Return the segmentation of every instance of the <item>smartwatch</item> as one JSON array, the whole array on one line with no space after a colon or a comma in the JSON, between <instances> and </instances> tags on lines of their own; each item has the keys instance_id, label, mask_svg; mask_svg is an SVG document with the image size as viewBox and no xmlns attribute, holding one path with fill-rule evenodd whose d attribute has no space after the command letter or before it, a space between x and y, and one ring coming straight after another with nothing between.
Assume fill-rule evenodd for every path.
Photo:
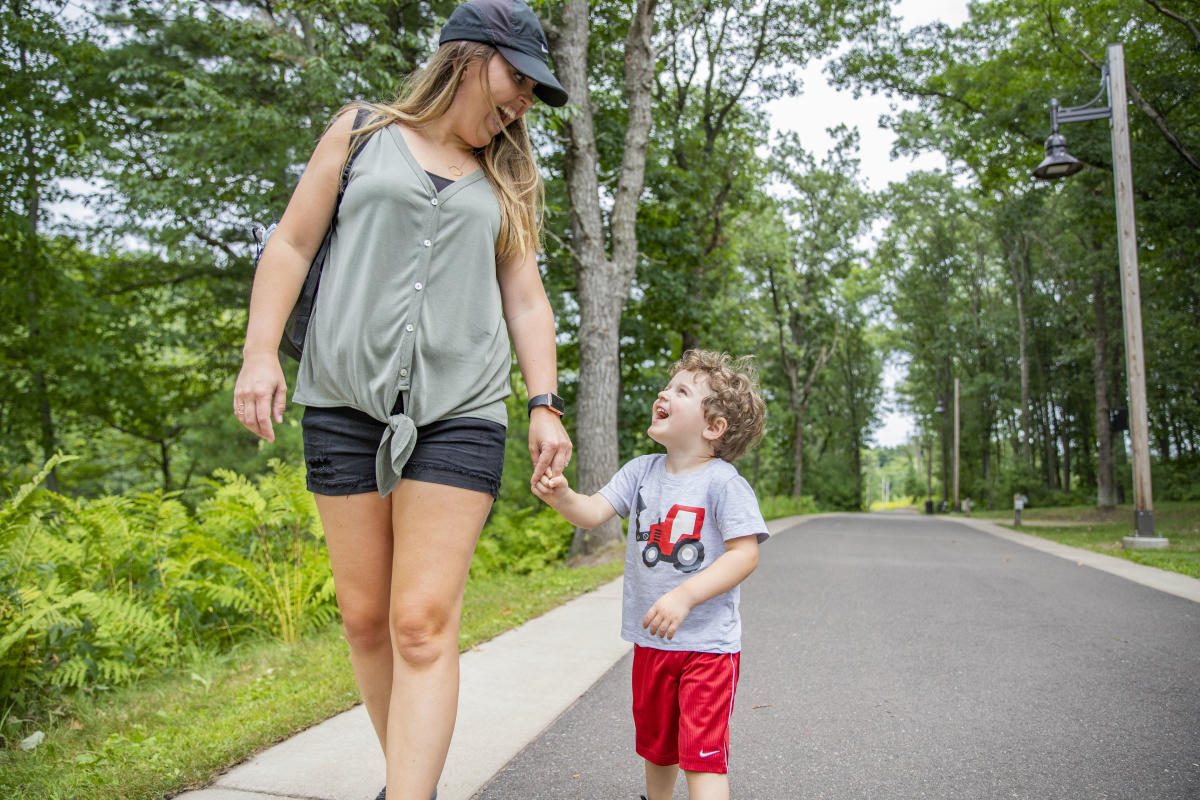
<instances>
[{"instance_id":1,"label":"smartwatch","mask_svg":"<svg viewBox=\"0 0 1200 800\"><path fill-rule=\"evenodd\" d=\"M533 408L540 406L545 406L561 417L565 412L565 404L562 398L555 394L551 393L547 393L531 397L528 403L528 411L531 416Z\"/></svg>"}]
</instances>

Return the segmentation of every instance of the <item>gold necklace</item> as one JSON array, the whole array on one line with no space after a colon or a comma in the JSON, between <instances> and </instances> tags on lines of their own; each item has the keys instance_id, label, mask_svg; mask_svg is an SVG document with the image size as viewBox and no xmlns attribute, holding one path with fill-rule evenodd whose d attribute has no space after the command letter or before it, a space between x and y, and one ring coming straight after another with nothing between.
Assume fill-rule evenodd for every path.
<instances>
[{"instance_id":1,"label":"gold necklace","mask_svg":"<svg viewBox=\"0 0 1200 800\"><path fill-rule=\"evenodd\" d=\"M463 176L464 172L462 166L473 156L473 151L468 151L462 160L457 165L453 164L448 164L448 171L452 177L457 178Z\"/></svg>"}]
</instances>

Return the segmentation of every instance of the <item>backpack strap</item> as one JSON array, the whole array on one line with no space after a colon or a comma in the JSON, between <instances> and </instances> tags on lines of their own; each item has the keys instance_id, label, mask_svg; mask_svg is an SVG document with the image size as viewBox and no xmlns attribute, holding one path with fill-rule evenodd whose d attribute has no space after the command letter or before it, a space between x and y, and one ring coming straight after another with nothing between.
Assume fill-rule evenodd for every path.
<instances>
[{"instance_id":1,"label":"backpack strap","mask_svg":"<svg viewBox=\"0 0 1200 800\"><path fill-rule=\"evenodd\" d=\"M370 138L370 135L364 135L358 132L373 112L370 108L360 107L356 113L350 140L349 153L341 173L338 192L333 217L334 224L336 224L337 215L349 178L353 163Z\"/></svg>"}]
</instances>

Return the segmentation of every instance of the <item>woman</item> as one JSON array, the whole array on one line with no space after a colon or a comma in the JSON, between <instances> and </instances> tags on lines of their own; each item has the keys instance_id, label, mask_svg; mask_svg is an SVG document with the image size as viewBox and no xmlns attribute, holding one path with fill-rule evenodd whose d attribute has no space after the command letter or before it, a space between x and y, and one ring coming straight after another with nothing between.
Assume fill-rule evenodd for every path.
<instances>
[{"instance_id":1,"label":"woman","mask_svg":"<svg viewBox=\"0 0 1200 800\"><path fill-rule=\"evenodd\" d=\"M455 721L458 690L458 635L463 591L474 546L500 485L511 342L531 398L529 448L535 465L531 479L564 470L572 451L556 394L555 322L535 262L542 189L523 119L535 96L552 105L565 104L567 96L547 66L545 36L535 16L520 0L472 0L453 11L430 63L409 80L400 98L389 106L371 106L371 116L354 135L361 148L351 164L292 399L306 407L303 424L308 481L322 519L355 676L387 760L386 794L394 800L425 800L435 793ZM269 442L282 418L286 388L276 351L285 321L333 213L357 112L347 108L323 135L261 260L251 300L244 359L234 393L234 411L246 427Z\"/></svg>"}]
</instances>

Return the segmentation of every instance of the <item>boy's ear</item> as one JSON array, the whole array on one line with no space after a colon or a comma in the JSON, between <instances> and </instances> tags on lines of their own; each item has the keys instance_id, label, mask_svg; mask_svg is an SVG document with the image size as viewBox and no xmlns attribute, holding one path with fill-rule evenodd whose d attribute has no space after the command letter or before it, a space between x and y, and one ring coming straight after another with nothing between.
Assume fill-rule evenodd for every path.
<instances>
[{"instance_id":1,"label":"boy's ear","mask_svg":"<svg viewBox=\"0 0 1200 800\"><path fill-rule=\"evenodd\" d=\"M702 434L705 439L709 441L715 441L721 437L726 431L728 426L727 420L723 417L719 417L706 427Z\"/></svg>"}]
</instances>

